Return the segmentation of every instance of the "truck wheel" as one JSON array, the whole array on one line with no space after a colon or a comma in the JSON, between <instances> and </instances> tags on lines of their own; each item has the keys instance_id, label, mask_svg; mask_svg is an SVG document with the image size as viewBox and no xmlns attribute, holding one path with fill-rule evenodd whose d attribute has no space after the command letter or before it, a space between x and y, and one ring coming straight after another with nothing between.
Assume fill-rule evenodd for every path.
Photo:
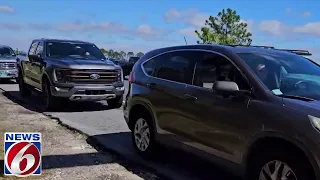
<instances>
[{"instance_id":1,"label":"truck wheel","mask_svg":"<svg viewBox=\"0 0 320 180\"><path fill-rule=\"evenodd\" d=\"M115 96L117 97L113 99L107 100L108 106L113 109L116 108L120 108L122 105L123 100L123 96L122 95L120 96Z\"/></svg>"},{"instance_id":2,"label":"truck wheel","mask_svg":"<svg viewBox=\"0 0 320 180\"><path fill-rule=\"evenodd\" d=\"M52 95L50 89L50 82L49 84L48 80L44 80L42 86L43 86L42 90L43 88L43 98L45 110L52 110L56 108L57 102L57 98L53 96Z\"/></svg>"},{"instance_id":3,"label":"truck wheel","mask_svg":"<svg viewBox=\"0 0 320 180\"><path fill-rule=\"evenodd\" d=\"M22 77L21 71L19 71L19 78L17 80L19 87L19 92L21 96L22 97L26 97L31 95L31 90L27 87L27 83L26 85L23 79L23 75Z\"/></svg>"}]
</instances>

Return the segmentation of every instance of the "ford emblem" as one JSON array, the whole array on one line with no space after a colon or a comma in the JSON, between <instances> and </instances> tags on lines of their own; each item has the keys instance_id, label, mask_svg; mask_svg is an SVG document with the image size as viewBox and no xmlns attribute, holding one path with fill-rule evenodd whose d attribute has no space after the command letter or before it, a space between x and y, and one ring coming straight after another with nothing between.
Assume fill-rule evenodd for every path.
<instances>
[{"instance_id":1,"label":"ford emblem","mask_svg":"<svg viewBox=\"0 0 320 180\"><path fill-rule=\"evenodd\" d=\"M92 74L91 73L90 78L95 79L99 79L100 77L100 75L98 74Z\"/></svg>"}]
</instances>

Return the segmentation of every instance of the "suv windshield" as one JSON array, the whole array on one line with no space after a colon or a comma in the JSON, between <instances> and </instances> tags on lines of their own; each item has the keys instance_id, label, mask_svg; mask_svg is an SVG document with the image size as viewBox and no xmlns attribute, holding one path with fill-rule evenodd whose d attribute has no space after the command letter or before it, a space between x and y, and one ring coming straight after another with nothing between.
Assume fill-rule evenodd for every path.
<instances>
[{"instance_id":1,"label":"suv windshield","mask_svg":"<svg viewBox=\"0 0 320 180\"><path fill-rule=\"evenodd\" d=\"M271 53L266 54L258 52L252 53L237 53L247 64L254 72L257 76L263 83L266 87L276 95L287 97L298 97L311 99L320 100L320 66L305 58L305 57L293 54L279 53L269 54Z\"/></svg>"},{"instance_id":2,"label":"suv windshield","mask_svg":"<svg viewBox=\"0 0 320 180\"><path fill-rule=\"evenodd\" d=\"M82 59L86 60L87 59L91 59L95 60L99 59L106 59L102 52L93 44L87 43L64 42L63 42L47 42L46 44L47 52L46 50L46 55L47 57L58 58L62 58L66 57L71 58Z\"/></svg>"},{"instance_id":3,"label":"suv windshield","mask_svg":"<svg viewBox=\"0 0 320 180\"><path fill-rule=\"evenodd\" d=\"M0 47L0 56L14 56L15 54L13 50L11 48L7 47Z\"/></svg>"}]
</instances>

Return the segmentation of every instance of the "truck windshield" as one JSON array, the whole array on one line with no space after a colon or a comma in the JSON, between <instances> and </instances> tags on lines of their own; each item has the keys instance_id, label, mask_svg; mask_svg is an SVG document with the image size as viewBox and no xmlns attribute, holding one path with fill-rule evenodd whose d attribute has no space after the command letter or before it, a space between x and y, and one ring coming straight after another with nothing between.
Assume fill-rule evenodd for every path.
<instances>
[{"instance_id":1,"label":"truck windshield","mask_svg":"<svg viewBox=\"0 0 320 180\"><path fill-rule=\"evenodd\" d=\"M47 57L58 58L66 58L64 57L73 58L86 60L88 59L97 60L106 59L102 52L93 44L85 43L64 42L47 42L46 45L46 55Z\"/></svg>"},{"instance_id":2,"label":"truck windshield","mask_svg":"<svg viewBox=\"0 0 320 180\"><path fill-rule=\"evenodd\" d=\"M0 56L14 56L15 55L14 51L10 48L6 47L0 47Z\"/></svg>"},{"instance_id":3,"label":"truck windshield","mask_svg":"<svg viewBox=\"0 0 320 180\"><path fill-rule=\"evenodd\" d=\"M252 53L237 53L247 64L266 87L276 95L287 97L302 97L312 99L320 100L320 66L302 56L297 55L293 54L279 53L270 54L272 53L265 54L258 52Z\"/></svg>"}]
</instances>

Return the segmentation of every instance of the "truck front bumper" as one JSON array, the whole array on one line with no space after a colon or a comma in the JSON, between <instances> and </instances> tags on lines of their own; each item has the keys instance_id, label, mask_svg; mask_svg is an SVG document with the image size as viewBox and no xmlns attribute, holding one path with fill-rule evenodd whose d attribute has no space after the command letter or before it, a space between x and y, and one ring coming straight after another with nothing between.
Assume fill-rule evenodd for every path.
<instances>
[{"instance_id":1,"label":"truck front bumper","mask_svg":"<svg viewBox=\"0 0 320 180\"><path fill-rule=\"evenodd\" d=\"M7 70L0 70L0 79L14 79L18 77L18 70L16 69L9 69Z\"/></svg>"},{"instance_id":2,"label":"truck front bumper","mask_svg":"<svg viewBox=\"0 0 320 180\"><path fill-rule=\"evenodd\" d=\"M51 94L56 97L60 97L67 98L72 101L95 101L112 99L123 95L125 90L124 86L103 85L74 85L72 88L64 87L51 86Z\"/></svg>"}]
</instances>

